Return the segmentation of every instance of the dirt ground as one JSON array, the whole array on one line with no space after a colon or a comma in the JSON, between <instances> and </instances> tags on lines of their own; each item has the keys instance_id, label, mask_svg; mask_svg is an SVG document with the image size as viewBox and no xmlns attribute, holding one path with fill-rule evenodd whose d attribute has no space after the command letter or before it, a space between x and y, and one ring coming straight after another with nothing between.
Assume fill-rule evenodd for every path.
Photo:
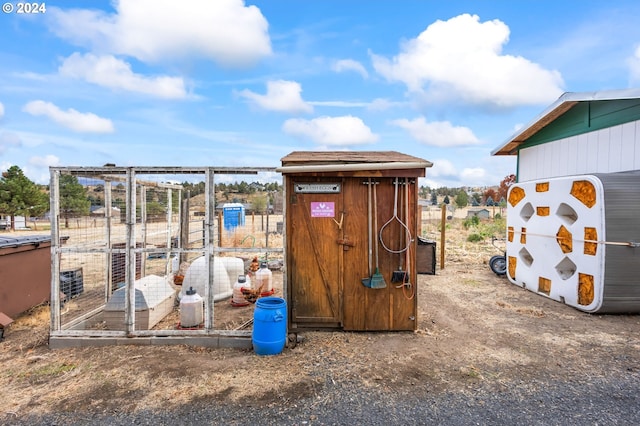
<instances>
[{"instance_id":1,"label":"dirt ground","mask_svg":"<svg viewBox=\"0 0 640 426\"><path fill-rule=\"evenodd\" d=\"M419 305L418 328L416 332L305 332L296 347L287 347L281 355L261 357L249 350L231 349L210 349L182 346L116 346L50 350L47 345L49 317L47 307L40 307L17 319L5 332L5 338L0 344L0 400L0 423L10 423L12 418L46 412L108 413L149 409L170 410L192 402L256 405L294 404L302 398L315 398L326 403L332 394L322 391L328 382L348 382L363 389L406 394L457 392L468 392L479 384L500 389L516 384L534 387L541 379L570 380L618 375L637 370L640 364L640 315L590 315L524 290L493 274L487 266L488 259L498 251L487 242L467 243L464 229L459 228L448 234L444 269L438 267L435 275L419 275L417 296Z\"/></svg>"}]
</instances>

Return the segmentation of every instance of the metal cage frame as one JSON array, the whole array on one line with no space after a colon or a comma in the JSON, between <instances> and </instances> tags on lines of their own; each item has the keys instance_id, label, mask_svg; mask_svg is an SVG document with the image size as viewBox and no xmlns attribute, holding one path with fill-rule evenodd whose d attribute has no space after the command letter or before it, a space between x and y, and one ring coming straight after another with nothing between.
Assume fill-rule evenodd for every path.
<instances>
[{"instance_id":1,"label":"metal cage frame","mask_svg":"<svg viewBox=\"0 0 640 426\"><path fill-rule=\"evenodd\" d=\"M238 248L218 246L215 228L216 215L215 208L215 177L222 174L253 175L263 172L274 172L276 168L264 167L232 168L228 167L119 167L104 166L100 167L50 167L51 245L51 306L49 344L52 348L130 344L146 345L153 344L184 344L211 347L251 347L251 330L218 330L214 328L214 295L212 289L214 277L214 258L218 253L240 251ZM150 330L136 330L135 293L134 283L136 279L136 255L157 251L138 247L136 243L136 185L153 186L182 191L182 185L143 181L144 175L200 174L204 176L205 188L205 205L202 248L171 247L171 241L167 241L167 249L181 257L193 252L207 255L206 274L210 278L203 297L205 302L204 327L200 329ZM125 254L125 330L95 330L77 329L61 322L61 295L60 262L62 254L81 251L85 249L65 247L60 234L60 178L62 174L98 178L105 181L119 181L124 183L126 190L126 247L114 249L109 242L103 249L90 248L85 251L98 251L109 259L116 252ZM284 247L254 248L241 248L242 252L271 253L283 253ZM106 238L108 242L111 229L111 208L105 208ZM111 190L104 190L105 206L111 206ZM89 312L74 323L80 322L97 312ZM172 190L167 197L170 204ZM173 222L169 216L168 227ZM170 207L167 214L172 215Z\"/></svg>"}]
</instances>

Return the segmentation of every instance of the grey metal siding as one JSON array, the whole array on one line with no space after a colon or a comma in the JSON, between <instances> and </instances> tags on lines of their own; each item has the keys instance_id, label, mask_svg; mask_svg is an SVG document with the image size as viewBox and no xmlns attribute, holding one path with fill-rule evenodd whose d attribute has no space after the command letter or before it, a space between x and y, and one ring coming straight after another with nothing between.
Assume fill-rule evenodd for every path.
<instances>
[{"instance_id":1,"label":"grey metal siding","mask_svg":"<svg viewBox=\"0 0 640 426\"><path fill-rule=\"evenodd\" d=\"M625 246L618 243L640 243L640 171L603 174L595 174L601 180L604 189L605 211L606 246L603 297L603 303L599 312L606 313L617 313L640 312L640 247Z\"/></svg>"}]
</instances>

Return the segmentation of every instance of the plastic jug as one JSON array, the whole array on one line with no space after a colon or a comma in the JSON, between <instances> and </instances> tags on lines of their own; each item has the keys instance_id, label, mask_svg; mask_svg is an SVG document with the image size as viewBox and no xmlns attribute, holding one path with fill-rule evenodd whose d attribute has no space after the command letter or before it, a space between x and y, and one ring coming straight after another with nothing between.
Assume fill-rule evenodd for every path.
<instances>
[{"instance_id":1,"label":"plastic jug","mask_svg":"<svg viewBox=\"0 0 640 426\"><path fill-rule=\"evenodd\" d=\"M244 275L239 275L237 280L233 287L233 291L232 296L231 305L235 307L249 306L249 301L245 299L244 295L242 291L242 287L251 289L251 284L247 282L247 277Z\"/></svg>"},{"instance_id":2,"label":"plastic jug","mask_svg":"<svg viewBox=\"0 0 640 426\"><path fill-rule=\"evenodd\" d=\"M204 321L204 307L203 298L197 294L196 290L190 287L180 301L180 326L183 328L192 328L199 327Z\"/></svg>"},{"instance_id":3,"label":"plastic jug","mask_svg":"<svg viewBox=\"0 0 640 426\"><path fill-rule=\"evenodd\" d=\"M256 272L255 277L255 283L252 289L258 290L259 288L261 292L261 296L269 296L274 293L273 284L273 278L272 273L268 267L266 261L260 264L260 269Z\"/></svg>"}]
</instances>

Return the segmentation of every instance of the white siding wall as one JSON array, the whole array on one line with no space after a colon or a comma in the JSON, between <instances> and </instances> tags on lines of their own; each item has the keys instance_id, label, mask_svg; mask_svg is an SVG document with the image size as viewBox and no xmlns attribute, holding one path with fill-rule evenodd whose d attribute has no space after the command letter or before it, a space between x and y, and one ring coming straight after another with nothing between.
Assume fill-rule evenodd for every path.
<instances>
[{"instance_id":1,"label":"white siding wall","mask_svg":"<svg viewBox=\"0 0 640 426\"><path fill-rule=\"evenodd\" d=\"M518 178L520 182L555 177L595 173L605 173L634 170L640 170L640 120L559 140L521 150L519 156L519 174Z\"/></svg>"}]
</instances>

